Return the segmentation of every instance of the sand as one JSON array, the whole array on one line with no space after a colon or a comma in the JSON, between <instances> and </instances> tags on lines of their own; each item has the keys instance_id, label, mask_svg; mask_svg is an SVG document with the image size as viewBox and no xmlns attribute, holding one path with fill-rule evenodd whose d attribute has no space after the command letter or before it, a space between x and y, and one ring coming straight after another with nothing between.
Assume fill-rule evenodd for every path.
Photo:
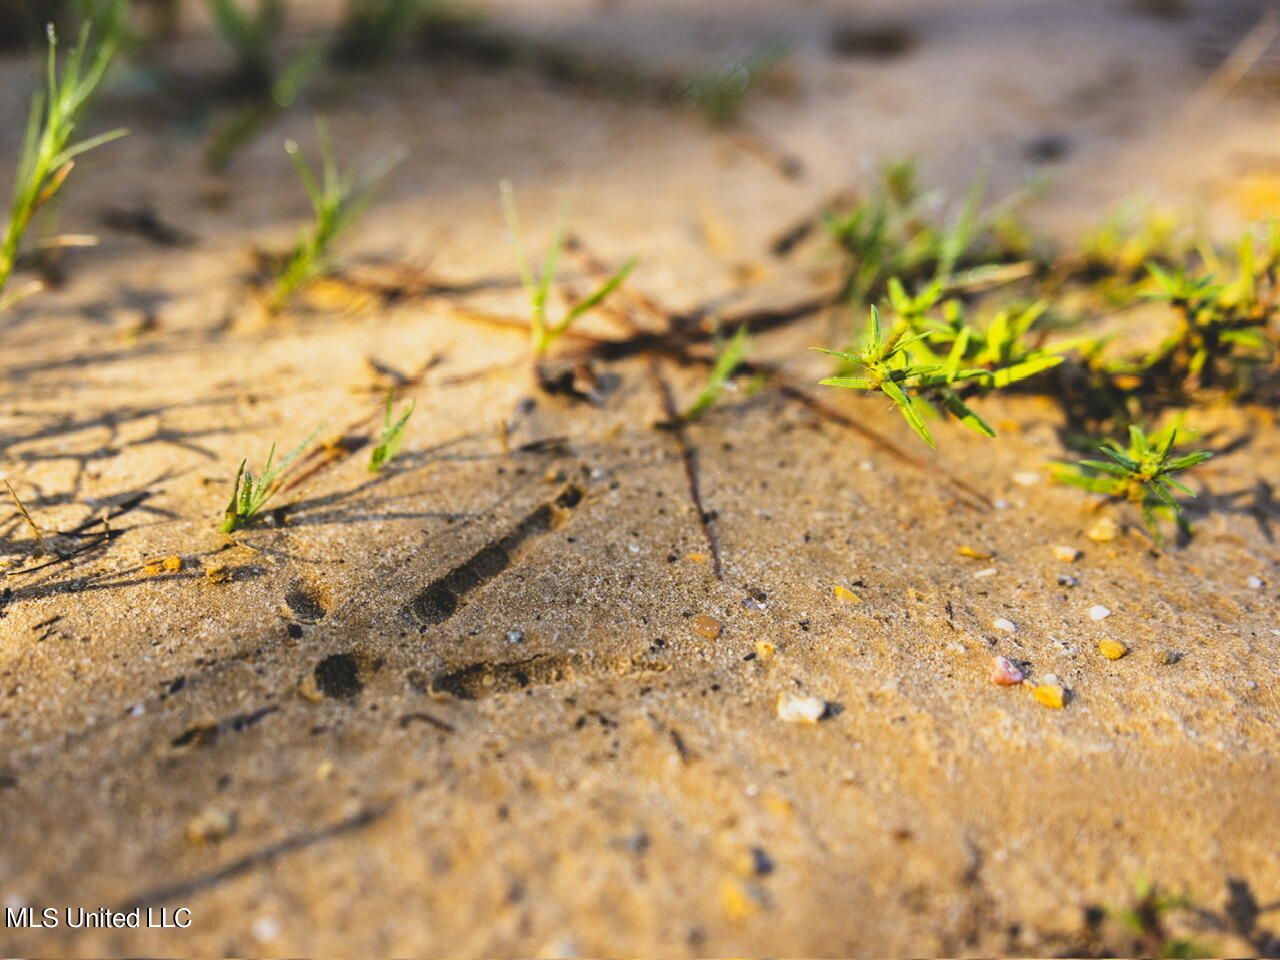
<instances>
[{"instance_id":1,"label":"sand","mask_svg":"<svg viewBox=\"0 0 1280 960\"><path fill-rule=\"evenodd\" d=\"M1209 74L1202 39L1223 28L1207 2L1174 20L1111 3L575 3L491 5L504 29L671 71L786 33L794 43L783 80L748 104L748 127L804 162L792 179L751 142L660 103L557 86L536 69L410 58L325 89L284 115L219 178L201 171L202 117L127 82L106 95L94 124L127 123L131 137L87 156L70 183L59 225L101 241L66 258L67 283L3 315L2 468L63 560L42 566L17 514L0 526L0 548L15 564L0 587L0 900L7 907L190 909L188 928L3 930L7 955L1079 955L1142 950L1105 909L1129 904L1140 876L1195 900L1169 924L1217 953L1280 953L1277 734L1280 432L1267 408L1212 406L1190 415L1218 456L1194 474L1191 543L1157 551L1132 514L1048 481L1047 461L1065 455L1055 403L1017 396L983 406L999 440L940 424L935 454L880 400L815 387L827 317L817 313L753 338L750 354L850 419L852 428L772 388L735 394L681 434L662 429L665 389L683 406L699 392L706 370L677 358L634 355L596 366L607 394L599 405L535 395L520 332L467 314L521 315L495 184L513 178L532 243L543 244L566 197L575 233L606 264L641 254L630 288L674 314L709 305L728 313L791 304L822 292L835 266L816 240L779 260L769 243L839 189L865 187L877 159L919 154L925 181L957 196L985 164L997 196L1043 173L1053 185L1029 215L1045 236L1069 237L1139 191L1224 229L1262 210L1277 165L1274 98L1250 84L1186 119ZM312 143L311 105L329 115L338 144L411 151L350 241L348 275L408 288L395 303L330 284L286 318L264 319L244 285L251 247L286 245L307 209L280 142ZM293 447L319 426L331 450L308 457L261 521L229 538L216 530L237 462ZM365 469L384 389L399 376L417 405L401 455L380 475ZM1064 710L987 681L997 653L1070 691ZM912 40L888 57L831 53L833 28L899 26ZM180 247L103 225L104 214L147 208L190 238ZM2 130L17 130L30 71L16 57L0 62ZM168 55L190 73L217 70L221 52L195 25ZM814 724L780 721L779 694L827 704ZM595 317L583 328L602 338L633 335L617 317ZM1108 543L1084 535L1105 514L1122 528ZM591 280L573 259L563 275L581 293ZM706 529L690 496L687 460L693 459ZM1129 650L1113 662L1096 649L1106 639ZM12 169L13 134L0 144L0 169ZM639 329L667 322L637 307Z\"/></svg>"}]
</instances>

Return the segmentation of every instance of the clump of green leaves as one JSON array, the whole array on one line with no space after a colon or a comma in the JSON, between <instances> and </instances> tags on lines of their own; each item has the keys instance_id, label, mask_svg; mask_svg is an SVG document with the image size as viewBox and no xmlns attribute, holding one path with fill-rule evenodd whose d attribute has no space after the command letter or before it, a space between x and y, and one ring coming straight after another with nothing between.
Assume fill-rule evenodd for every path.
<instances>
[{"instance_id":1,"label":"clump of green leaves","mask_svg":"<svg viewBox=\"0 0 1280 960\"><path fill-rule=\"evenodd\" d=\"M881 392L893 402L909 425L931 448L936 445L924 418L924 412L938 405L968 426L987 436L995 436L991 427L967 405L958 390L964 383L988 376L991 371L963 367L963 349L955 346L941 363L916 363L909 348L929 336L926 331L909 335L908 325L900 324L886 336L882 332L878 308L873 305L870 310L869 334L862 350L845 352L814 348L842 359L852 368L865 371L859 376L838 375L819 381L822 385Z\"/></svg>"},{"instance_id":2,"label":"clump of green leaves","mask_svg":"<svg viewBox=\"0 0 1280 960\"><path fill-rule=\"evenodd\" d=\"M120 3L112 3L103 19L102 39L94 43L88 20L82 27L76 45L69 51L59 74L56 57L56 36L50 26L45 90L33 97L13 190L8 222L0 244L0 309L39 288L36 284L6 297L4 292L18 259L22 237L37 211L54 199L74 167L77 156L125 134L125 130L115 130L74 143L71 139L91 98L97 90L111 62L118 43Z\"/></svg>"},{"instance_id":3,"label":"clump of green leaves","mask_svg":"<svg viewBox=\"0 0 1280 960\"><path fill-rule=\"evenodd\" d=\"M731 377L744 360L749 342L749 333L746 325L741 325L730 338L724 340L717 335L718 346L715 360L707 381L697 397L682 416L685 421L695 421L714 405L722 393L733 386Z\"/></svg>"},{"instance_id":4,"label":"clump of green leaves","mask_svg":"<svg viewBox=\"0 0 1280 960\"><path fill-rule=\"evenodd\" d=\"M224 518L220 526L221 532L230 533L249 523L274 494L278 488L277 481L282 472L310 445L318 433L318 428L282 461L274 463L276 444L272 444L268 457L260 475L256 477L246 468L247 460L242 460L236 474L231 498L224 512Z\"/></svg>"},{"instance_id":5,"label":"clump of green leaves","mask_svg":"<svg viewBox=\"0 0 1280 960\"><path fill-rule=\"evenodd\" d=\"M1177 329L1139 365L1149 379L1163 382L1164 386L1187 391L1228 379L1241 372L1242 366L1262 362L1268 347L1265 327L1275 311L1275 268L1273 258L1264 266L1258 262L1252 236L1246 233L1239 247L1235 277L1222 283L1216 279L1228 264L1207 246L1200 254L1208 272L1193 275L1184 267L1170 273L1153 262L1146 265L1154 286L1149 298L1168 303L1179 313L1180 322Z\"/></svg>"},{"instance_id":6,"label":"clump of green leaves","mask_svg":"<svg viewBox=\"0 0 1280 960\"><path fill-rule=\"evenodd\" d=\"M394 388L388 388L385 405L384 422L380 439L372 451L368 467L370 472L378 472L397 455L402 442L407 424L416 407L416 401L412 402L402 413L398 419L393 419L393 410Z\"/></svg>"},{"instance_id":7,"label":"clump of green leaves","mask_svg":"<svg viewBox=\"0 0 1280 960\"><path fill-rule=\"evenodd\" d=\"M332 267L333 247L338 238L367 208L377 184L403 158L403 152L397 151L385 157L361 177L339 169L326 125L322 122L316 122L321 155L321 170L319 180L302 156L297 142L288 141L285 148L293 161L313 207L313 222L301 230L292 250L280 269L267 308L273 312L281 312L298 292Z\"/></svg>"},{"instance_id":8,"label":"clump of green leaves","mask_svg":"<svg viewBox=\"0 0 1280 960\"><path fill-rule=\"evenodd\" d=\"M828 232L847 262L843 294L852 306L860 306L885 295L888 281L895 277L916 285L938 280L944 286L953 282L956 270L987 271L1025 252L1025 242L1012 217L1019 195L983 211L984 183L977 180L960 208L949 221L940 225L930 213L941 202L938 194L921 190L915 162L903 161L886 165L869 195L845 213L830 212L824 217Z\"/></svg>"},{"instance_id":9,"label":"clump of green leaves","mask_svg":"<svg viewBox=\"0 0 1280 960\"><path fill-rule=\"evenodd\" d=\"M1054 474L1059 481L1119 500L1126 500L1138 506L1144 522L1157 544L1164 543L1157 524L1158 514L1175 520L1181 533L1189 534L1175 491L1194 497L1194 492L1174 478L1173 474L1187 470L1210 459L1212 452L1198 451L1174 457L1173 450L1179 432L1176 426L1147 435L1139 426L1130 425L1129 442L1127 448L1110 439L1097 447L1109 460L1086 459L1073 464L1061 464Z\"/></svg>"},{"instance_id":10,"label":"clump of green leaves","mask_svg":"<svg viewBox=\"0 0 1280 960\"><path fill-rule=\"evenodd\" d=\"M902 322L910 332L923 335L910 345L910 352L919 363L945 365L952 362L973 372L971 387L986 391L1008 387L1036 376L1062 363L1074 342L1046 346L1044 334L1032 335L1033 328L1046 312L1048 304L1040 300L1020 310L1000 309L983 327L969 322L962 302L956 299L945 300L941 306L941 321L933 319L933 312L944 291L939 279L914 296L909 296L900 280L892 278L887 285L890 301Z\"/></svg>"},{"instance_id":11,"label":"clump of green leaves","mask_svg":"<svg viewBox=\"0 0 1280 960\"><path fill-rule=\"evenodd\" d=\"M500 182L500 194L506 226L516 254L521 280L531 306L530 347L536 372L540 372L542 363L551 346L583 315L604 303L626 279L639 260L633 255L591 294L570 306L559 322L549 320L547 307L558 261L566 242L566 219L561 215L555 234L540 272L535 274L525 251L511 182L505 179Z\"/></svg>"}]
</instances>

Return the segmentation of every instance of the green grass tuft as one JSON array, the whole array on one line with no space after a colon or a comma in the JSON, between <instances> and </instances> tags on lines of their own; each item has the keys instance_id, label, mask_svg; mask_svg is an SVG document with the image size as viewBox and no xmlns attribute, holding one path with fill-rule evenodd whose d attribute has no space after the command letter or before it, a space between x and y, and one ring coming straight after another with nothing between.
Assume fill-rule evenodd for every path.
<instances>
[{"instance_id":1,"label":"green grass tuft","mask_svg":"<svg viewBox=\"0 0 1280 960\"><path fill-rule=\"evenodd\" d=\"M372 451L368 468L370 472L377 472L397 456L407 424L415 409L417 401L411 402L398 419L393 419L393 410L394 388L388 388L386 400L383 429L379 441Z\"/></svg>"},{"instance_id":2,"label":"green grass tuft","mask_svg":"<svg viewBox=\"0 0 1280 960\"><path fill-rule=\"evenodd\" d=\"M334 242L367 210L376 186L403 157L405 151L394 151L359 178L339 169L326 125L318 120L317 128L321 157L321 169L319 179L304 159L296 142L288 141L285 148L294 163L313 207L313 222L301 231L292 251L281 268L267 308L274 313L282 312L300 291L332 267Z\"/></svg>"},{"instance_id":3,"label":"green grass tuft","mask_svg":"<svg viewBox=\"0 0 1280 960\"><path fill-rule=\"evenodd\" d=\"M101 19L102 40L94 42L92 24L86 20L80 31L78 40L65 59L59 74L56 53L56 35L50 25L45 88L33 98L14 184L8 222L0 244L0 309L40 288L36 283L6 297L5 292L19 255L22 238L36 212L55 198L75 165L76 158L87 151L124 135L125 130L115 130L73 143L72 138L90 100L97 91L118 47L121 4L115 1Z\"/></svg>"}]
</instances>

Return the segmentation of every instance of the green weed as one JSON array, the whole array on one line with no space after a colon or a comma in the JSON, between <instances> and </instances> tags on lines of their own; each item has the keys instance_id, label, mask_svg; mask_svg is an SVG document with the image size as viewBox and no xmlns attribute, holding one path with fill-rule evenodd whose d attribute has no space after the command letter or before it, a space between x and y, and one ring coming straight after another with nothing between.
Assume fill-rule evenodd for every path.
<instances>
[{"instance_id":1,"label":"green weed","mask_svg":"<svg viewBox=\"0 0 1280 960\"><path fill-rule=\"evenodd\" d=\"M853 367L865 370L862 376L837 375L820 381L822 385L881 392L891 399L906 421L931 448L936 444L924 420L924 413L937 405L971 428L989 437L996 435L991 427L969 407L960 394L959 387L967 381L990 376L991 370L966 368L962 364L963 350L958 347L952 349L942 363L915 363L909 348L929 336L928 331L909 335L909 328L904 324L897 326L887 337L883 335L878 309L873 305L870 310L869 334L865 345L861 351L844 352L813 348L840 358Z\"/></svg>"},{"instance_id":2,"label":"green weed","mask_svg":"<svg viewBox=\"0 0 1280 960\"><path fill-rule=\"evenodd\" d=\"M280 270L267 306L273 314L282 311L301 290L332 267L334 254L333 247L339 236L351 226L367 208L376 186L404 156L404 151L397 151L385 157L360 178L339 169L326 125L318 120L317 129L321 158L321 169L319 179L307 163L295 141L287 141L285 149L293 161L313 208L313 222L301 230L293 248Z\"/></svg>"},{"instance_id":3,"label":"green weed","mask_svg":"<svg viewBox=\"0 0 1280 960\"><path fill-rule=\"evenodd\" d=\"M500 182L500 194L505 221L516 256L521 279L531 307L530 348L536 372L540 373L542 364L551 346L583 315L604 303L625 280L639 259L634 255L587 297L571 305L559 322L549 320L547 307L558 261L565 244L566 218L562 215L540 272L535 275L525 250L511 182L505 179Z\"/></svg>"},{"instance_id":4,"label":"green weed","mask_svg":"<svg viewBox=\"0 0 1280 960\"><path fill-rule=\"evenodd\" d=\"M236 474L231 498L224 512L224 518L220 526L221 532L230 533L249 523L275 493L279 476L313 441L319 432L319 428L278 464L273 463L276 447L273 443L260 476L256 477L246 468L247 460L242 460Z\"/></svg>"},{"instance_id":5,"label":"green weed","mask_svg":"<svg viewBox=\"0 0 1280 960\"><path fill-rule=\"evenodd\" d=\"M8 222L0 244L0 309L40 288L36 283L6 297L4 292L18 259L22 238L36 213L56 197L81 154L126 134L124 130L115 130L73 143L72 137L90 100L98 89L116 50L119 31L121 4L113 2L102 22L102 40L93 43L91 22L84 22L77 42L66 57L59 74L56 55L56 34L49 28L45 90L33 97L13 190Z\"/></svg>"},{"instance_id":6,"label":"green weed","mask_svg":"<svg viewBox=\"0 0 1280 960\"><path fill-rule=\"evenodd\" d=\"M1187 896L1167 893L1146 878L1139 878L1135 884L1135 897L1130 905L1108 908L1107 913L1136 938L1130 950L1122 951L1134 956L1147 956L1164 960L1186 960L1215 956L1215 951L1191 938L1172 935L1168 929L1168 919L1171 914L1195 909L1195 902Z\"/></svg>"},{"instance_id":7,"label":"green weed","mask_svg":"<svg viewBox=\"0 0 1280 960\"><path fill-rule=\"evenodd\" d=\"M707 381L697 397L685 412L682 419L689 421L696 420L714 405L725 390L732 387L731 377L744 359L749 342L749 334L746 325L738 326L732 337L725 341L720 341L715 360Z\"/></svg>"},{"instance_id":8,"label":"green weed","mask_svg":"<svg viewBox=\"0 0 1280 960\"><path fill-rule=\"evenodd\" d=\"M394 388L388 388L386 399L383 428L379 441L372 451L368 467L370 472L378 472L396 456L401 445L407 424L415 409L416 402L411 402L398 419L393 419L393 410Z\"/></svg>"},{"instance_id":9,"label":"green weed","mask_svg":"<svg viewBox=\"0 0 1280 960\"><path fill-rule=\"evenodd\" d=\"M1176 426L1148 435L1138 426L1130 425L1127 449L1111 439L1099 445L1098 449L1110 459L1104 461L1088 459L1072 464L1060 464L1053 473L1059 481L1115 499L1127 500L1139 507L1144 522L1157 544L1164 544L1157 523L1157 516L1162 515L1175 520L1181 532L1189 533L1175 491L1194 497L1194 492L1173 478L1173 474L1187 470L1209 459L1213 453L1199 451L1175 457L1171 454L1179 432Z\"/></svg>"}]
</instances>

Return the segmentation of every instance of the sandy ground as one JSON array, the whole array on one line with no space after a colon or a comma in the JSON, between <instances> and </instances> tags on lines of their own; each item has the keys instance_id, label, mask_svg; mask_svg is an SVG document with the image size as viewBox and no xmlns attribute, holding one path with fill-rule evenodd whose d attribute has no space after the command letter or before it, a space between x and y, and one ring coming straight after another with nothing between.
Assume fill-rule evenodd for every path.
<instances>
[{"instance_id":1,"label":"sandy ground","mask_svg":"<svg viewBox=\"0 0 1280 960\"><path fill-rule=\"evenodd\" d=\"M3 930L6 955L1064 955L1133 949L1100 908L1127 903L1139 875L1195 899L1177 921L1217 953L1280 953L1280 803L1277 432L1271 410L1207 408L1191 417L1220 455L1196 475L1195 539L1162 553L1135 529L1106 544L1088 540L1092 500L1047 482L1046 461L1063 454L1056 405L1027 398L988 405L998 442L942 425L934 455L879 400L822 395L861 429L850 428L771 389L730 399L679 438L661 429L663 388L687 404L705 376L698 366L631 356L599 368L613 389L600 407L531 395L520 332L467 319L465 308L517 313L495 182L513 177L532 239L543 242L564 196L576 231L603 261L643 256L631 286L675 312L710 304L728 311L792 303L830 280L819 244L778 261L769 242L836 190L865 184L877 159L919 154L926 182L958 193L986 165L997 194L1043 174L1053 185L1032 216L1042 231L1066 236L1138 192L1223 224L1270 212L1278 103L1255 85L1197 111L1211 52L1249 28L1249 15L1206 3L1175 19L1103 2L665 2L493 4L495 22L530 37L675 70L786 35L793 45L783 80L750 103L746 123L804 163L790 180L759 150L672 107L557 87L536 70L408 60L316 94L340 144L412 150L353 239L350 253L367 277L412 269L440 284L505 281L474 296L440 289L381 305L330 290L328 306L264 324L248 302L242 279L251 245L286 243L306 210L280 141L312 142L308 105L287 113L219 179L200 170L203 124L129 72L103 103L98 123L128 123L134 134L85 158L61 212L62 229L99 232L101 245L69 258L67 284L4 315L0 463L40 524L69 561L11 568L0 601L0 899L5 907L189 907L185 930ZM388 380L368 360L421 379L403 393L418 403L403 454L381 475L365 471L367 448L320 466L273 502L283 509L231 539L215 531L236 463L310 434L364 441ZM812 384L826 319L816 316L753 339L752 359L784 359L792 383ZM1073 695L1061 712L986 681L993 652L1057 676ZM1 169L11 169L29 68L0 62ZM912 38L894 57L837 56L832 31L889 23ZM101 225L103 214L144 206L191 236L181 248ZM812 727L779 722L780 692L823 698L830 716ZM196 33L170 54L189 69L216 69L218 50ZM0 549L17 561L35 548L16 515L0 525ZM693 458L721 572L690 498L684 451ZM1046 164L1028 148L1050 135L1064 155ZM1109 637L1132 651L1113 663L1095 651ZM1069 568L1050 551L1061 543L1084 551ZM149 574L146 563L171 555L182 569ZM617 320L595 319L597 334L627 337Z\"/></svg>"}]
</instances>

